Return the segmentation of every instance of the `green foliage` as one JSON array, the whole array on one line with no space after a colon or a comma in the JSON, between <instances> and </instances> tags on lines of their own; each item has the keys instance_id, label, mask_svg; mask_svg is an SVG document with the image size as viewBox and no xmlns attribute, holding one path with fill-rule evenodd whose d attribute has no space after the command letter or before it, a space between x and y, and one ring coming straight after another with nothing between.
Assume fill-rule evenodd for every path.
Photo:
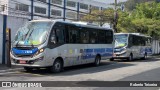
<instances>
[{"instance_id":1,"label":"green foliage","mask_svg":"<svg viewBox=\"0 0 160 90\"><path fill-rule=\"evenodd\" d=\"M85 16L80 20L90 22L92 23L93 22L99 24L101 26L106 23L113 23L114 17L114 10L110 8L107 9L102 11L96 10L94 10L91 12L92 13Z\"/></svg>"},{"instance_id":2,"label":"green foliage","mask_svg":"<svg viewBox=\"0 0 160 90\"><path fill-rule=\"evenodd\" d=\"M126 0L125 6L128 11L132 11L132 10L136 9L136 5L142 3L148 2L152 2L156 0L128 0L127 2Z\"/></svg>"},{"instance_id":3,"label":"green foliage","mask_svg":"<svg viewBox=\"0 0 160 90\"><path fill-rule=\"evenodd\" d=\"M136 9L131 12L129 14L125 14L128 12L121 13L123 14L119 17L118 27L118 30L122 32L136 32L146 34L151 36L157 39L158 38L160 38L160 3L152 2L147 2L145 3L137 4Z\"/></svg>"},{"instance_id":4,"label":"green foliage","mask_svg":"<svg viewBox=\"0 0 160 90\"><path fill-rule=\"evenodd\" d=\"M135 5L135 9L129 12L127 11L123 12L120 10L118 10L118 19L117 28L118 32L127 32L131 33L132 32L137 33L141 33L152 36L152 37L156 39L160 38L160 3L154 2L145 2L146 1L152 1L150 0L145 0L143 1L146 3L142 3ZM110 23L113 25L114 17L114 10L112 9L107 9L103 11L94 11L90 14L84 17L82 20L86 21L95 22L102 26L105 22ZM135 2L140 2L144 0L133 0ZM128 0L131 1L133 1L132 0ZM130 5L132 5L131 3Z\"/></svg>"}]
</instances>

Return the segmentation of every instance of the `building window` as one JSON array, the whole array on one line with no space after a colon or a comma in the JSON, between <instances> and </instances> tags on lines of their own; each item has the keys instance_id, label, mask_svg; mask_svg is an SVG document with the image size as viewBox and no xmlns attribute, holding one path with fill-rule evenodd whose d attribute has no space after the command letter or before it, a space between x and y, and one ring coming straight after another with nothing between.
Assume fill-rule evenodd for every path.
<instances>
[{"instance_id":1,"label":"building window","mask_svg":"<svg viewBox=\"0 0 160 90\"><path fill-rule=\"evenodd\" d=\"M76 19L77 14L75 12L71 11L67 11L66 14L66 16L67 18Z\"/></svg>"},{"instance_id":2,"label":"building window","mask_svg":"<svg viewBox=\"0 0 160 90\"><path fill-rule=\"evenodd\" d=\"M91 9L94 10L99 10L99 7L97 6L91 6Z\"/></svg>"},{"instance_id":3,"label":"building window","mask_svg":"<svg viewBox=\"0 0 160 90\"><path fill-rule=\"evenodd\" d=\"M52 0L51 3L54 4L62 5L62 0Z\"/></svg>"},{"instance_id":4,"label":"building window","mask_svg":"<svg viewBox=\"0 0 160 90\"><path fill-rule=\"evenodd\" d=\"M62 12L61 10L53 10L52 8L51 13L51 15L57 16L61 16Z\"/></svg>"},{"instance_id":5,"label":"building window","mask_svg":"<svg viewBox=\"0 0 160 90\"><path fill-rule=\"evenodd\" d=\"M0 11L5 11L7 9L7 5L4 5L0 3L0 8L1 6Z\"/></svg>"},{"instance_id":6,"label":"building window","mask_svg":"<svg viewBox=\"0 0 160 90\"><path fill-rule=\"evenodd\" d=\"M16 5L15 9L18 10L23 11L27 11L28 13L29 9L29 6L24 4L16 4Z\"/></svg>"},{"instance_id":7,"label":"building window","mask_svg":"<svg viewBox=\"0 0 160 90\"><path fill-rule=\"evenodd\" d=\"M79 19L80 19L84 18L85 14L80 13L79 15Z\"/></svg>"},{"instance_id":8,"label":"building window","mask_svg":"<svg viewBox=\"0 0 160 90\"><path fill-rule=\"evenodd\" d=\"M84 9L88 10L88 5L86 4L80 3L80 9Z\"/></svg>"},{"instance_id":9,"label":"building window","mask_svg":"<svg viewBox=\"0 0 160 90\"><path fill-rule=\"evenodd\" d=\"M39 7L35 7L35 13L46 14L46 8Z\"/></svg>"},{"instance_id":10,"label":"building window","mask_svg":"<svg viewBox=\"0 0 160 90\"><path fill-rule=\"evenodd\" d=\"M46 0L36 0L38 1L46 3Z\"/></svg>"},{"instance_id":11,"label":"building window","mask_svg":"<svg viewBox=\"0 0 160 90\"><path fill-rule=\"evenodd\" d=\"M76 7L76 2L72 1L67 1L67 6L72 7Z\"/></svg>"}]
</instances>

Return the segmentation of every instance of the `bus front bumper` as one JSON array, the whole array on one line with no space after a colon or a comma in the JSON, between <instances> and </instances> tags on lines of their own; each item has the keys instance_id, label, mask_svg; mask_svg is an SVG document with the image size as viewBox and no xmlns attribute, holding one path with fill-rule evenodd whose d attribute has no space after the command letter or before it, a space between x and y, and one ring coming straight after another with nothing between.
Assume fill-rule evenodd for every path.
<instances>
[{"instance_id":1,"label":"bus front bumper","mask_svg":"<svg viewBox=\"0 0 160 90\"><path fill-rule=\"evenodd\" d=\"M26 57L16 57L11 54L11 64L14 65L20 66L33 67L48 67L47 63L46 65L46 60L44 59L46 59L44 55L42 54L41 54L36 57L31 58L33 57L24 58Z\"/></svg>"},{"instance_id":2,"label":"bus front bumper","mask_svg":"<svg viewBox=\"0 0 160 90\"><path fill-rule=\"evenodd\" d=\"M124 59L128 58L128 56L126 52L124 53L114 53L114 56L111 58L118 59Z\"/></svg>"}]
</instances>

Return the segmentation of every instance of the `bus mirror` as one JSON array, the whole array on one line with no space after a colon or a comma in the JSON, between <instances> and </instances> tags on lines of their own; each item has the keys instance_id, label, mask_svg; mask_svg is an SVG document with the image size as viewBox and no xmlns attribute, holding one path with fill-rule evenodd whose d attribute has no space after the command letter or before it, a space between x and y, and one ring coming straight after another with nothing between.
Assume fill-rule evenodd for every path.
<instances>
[{"instance_id":1,"label":"bus mirror","mask_svg":"<svg viewBox=\"0 0 160 90\"><path fill-rule=\"evenodd\" d=\"M56 37L52 36L51 35L50 42L55 44L55 38Z\"/></svg>"}]
</instances>

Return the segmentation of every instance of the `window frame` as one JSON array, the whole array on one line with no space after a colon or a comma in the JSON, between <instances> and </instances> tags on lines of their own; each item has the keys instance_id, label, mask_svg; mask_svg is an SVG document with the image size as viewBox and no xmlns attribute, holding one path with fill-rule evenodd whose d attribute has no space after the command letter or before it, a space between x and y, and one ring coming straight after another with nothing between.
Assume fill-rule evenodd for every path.
<instances>
[{"instance_id":1,"label":"window frame","mask_svg":"<svg viewBox=\"0 0 160 90\"><path fill-rule=\"evenodd\" d=\"M46 15L47 11L47 9L43 7L41 7L35 6L34 9L34 13L41 14L42 14ZM42 9L46 10L45 11L45 13L42 13ZM39 12L36 12L36 8L39 9L41 9L37 11Z\"/></svg>"},{"instance_id":2,"label":"window frame","mask_svg":"<svg viewBox=\"0 0 160 90\"><path fill-rule=\"evenodd\" d=\"M15 9L19 11L28 12L29 12L29 5L24 4L20 4L18 2L15 6ZM25 10L24 8L25 6Z\"/></svg>"},{"instance_id":3,"label":"window frame","mask_svg":"<svg viewBox=\"0 0 160 90\"><path fill-rule=\"evenodd\" d=\"M68 6L68 7L76 7L76 2L73 1L67 0L67 2L66 2L66 6ZM73 3L74 3L74 4ZM73 4L73 5L72 5Z\"/></svg>"}]
</instances>

